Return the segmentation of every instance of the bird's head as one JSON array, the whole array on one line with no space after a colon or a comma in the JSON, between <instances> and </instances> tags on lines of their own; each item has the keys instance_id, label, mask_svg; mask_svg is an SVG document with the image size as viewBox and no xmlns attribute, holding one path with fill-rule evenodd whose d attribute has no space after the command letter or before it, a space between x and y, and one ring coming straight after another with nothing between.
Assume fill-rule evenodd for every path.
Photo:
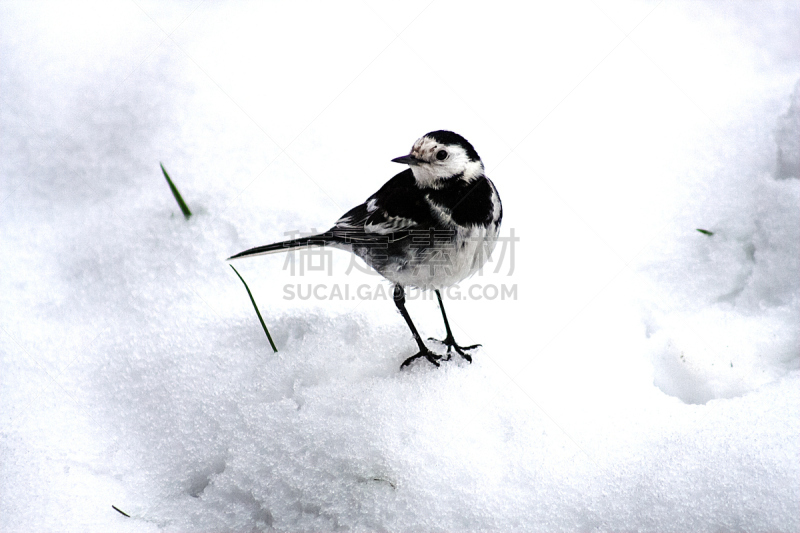
<instances>
[{"instance_id":1,"label":"bird's head","mask_svg":"<svg viewBox=\"0 0 800 533\"><path fill-rule=\"evenodd\" d=\"M449 131L441 130L428 133L416 141L408 155L396 158L391 161L409 165L418 184L425 188L441 188L447 180L458 179L470 182L484 174L484 166L479 156L471 144L461 136Z\"/></svg>"}]
</instances>

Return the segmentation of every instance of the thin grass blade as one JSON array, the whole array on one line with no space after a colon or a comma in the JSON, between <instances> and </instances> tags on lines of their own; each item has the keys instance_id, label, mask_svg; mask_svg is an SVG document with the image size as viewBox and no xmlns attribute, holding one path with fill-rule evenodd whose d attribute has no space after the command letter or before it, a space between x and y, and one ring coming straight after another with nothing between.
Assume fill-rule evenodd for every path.
<instances>
[{"instance_id":1,"label":"thin grass blade","mask_svg":"<svg viewBox=\"0 0 800 533\"><path fill-rule=\"evenodd\" d=\"M167 181L171 191L179 206L184 216L188 221L192 214L187 205L184 201L176 186L175 186L163 165L163 163L160 163L161 168L164 175Z\"/></svg>"},{"instance_id":2,"label":"thin grass blade","mask_svg":"<svg viewBox=\"0 0 800 533\"><path fill-rule=\"evenodd\" d=\"M696 230L701 233L708 236L712 236L715 234L712 232L704 229L700 229L698 227Z\"/></svg>"},{"instance_id":3,"label":"thin grass blade","mask_svg":"<svg viewBox=\"0 0 800 533\"><path fill-rule=\"evenodd\" d=\"M279 352L266 326L261 314L259 310L252 294L246 282L235 268L231 265L229 265L234 271L244 285L246 289L252 304L256 312L263 329L268 339L271 346L275 353Z\"/></svg>"},{"instance_id":4,"label":"thin grass blade","mask_svg":"<svg viewBox=\"0 0 800 533\"><path fill-rule=\"evenodd\" d=\"M126 517L130 517L130 515L116 507L115 505L111 505L113 506L111 507L119 513Z\"/></svg>"}]
</instances>

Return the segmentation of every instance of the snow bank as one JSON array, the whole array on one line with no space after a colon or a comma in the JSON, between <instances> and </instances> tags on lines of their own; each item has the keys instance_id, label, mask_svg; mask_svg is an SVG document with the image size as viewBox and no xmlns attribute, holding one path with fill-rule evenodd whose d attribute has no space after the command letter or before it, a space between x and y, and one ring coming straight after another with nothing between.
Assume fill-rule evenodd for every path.
<instances>
[{"instance_id":1,"label":"snow bank","mask_svg":"<svg viewBox=\"0 0 800 533\"><path fill-rule=\"evenodd\" d=\"M800 319L800 276L800 225L797 214L800 201L799 174L786 176L786 155L798 150L800 136L789 134L797 103L797 85L787 111L778 118L774 151L778 162L759 160L759 149L736 144L729 147L739 152L730 158L741 164L720 166L710 174L709 189L698 208L688 212L698 226L713 234L693 233L688 215L681 216L684 232L643 269L658 286L647 290L654 297L647 305L647 327L656 385L667 393L691 403L704 403L710 399L736 396L772 381L798 367L798 323ZM770 131L769 118L757 117L755 123L738 125L748 131ZM680 261L676 261L676 247L681 250Z\"/></svg>"}]
</instances>

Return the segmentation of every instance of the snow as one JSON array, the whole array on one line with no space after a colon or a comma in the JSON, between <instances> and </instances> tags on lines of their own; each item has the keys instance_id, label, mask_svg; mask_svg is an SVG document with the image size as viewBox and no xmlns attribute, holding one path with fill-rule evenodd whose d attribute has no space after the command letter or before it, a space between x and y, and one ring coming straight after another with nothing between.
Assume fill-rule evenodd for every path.
<instances>
[{"instance_id":1,"label":"snow","mask_svg":"<svg viewBox=\"0 0 800 533\"><path fill-rule=\"evenodd\" d=\"M0 531L476 531L683 531L694 530L797 531L800 527L800 121L800 35L797 3L585 2L521 6L436 2L395 3L50 2L0 4L0 386ZM401 169L389 160L405 153L420 135L442 127L457 131L474 143L504 201L503 235L516 232L515 261L494 262L446 298L448 315L460 344L482 343L471 365L456 358L436 368L422 361L401 372L398 365L416 349L380 278L352 267L349 255L334 250L331 270L292 275L281 255L238 261L280 351L272 354L242 285L224 260L235 252L284 238L287 232L322 230ZM445 334L435 299L410 293L408 309L424 337ZM159 171L162 161L195 215L185 221ZM513 286L518 298L467 298L470 287ZM332 298L332 287L362 287L379 296L373 300ZM318 287L324 299L286 299L285 286Z\"/></svg>"}]
</instances>

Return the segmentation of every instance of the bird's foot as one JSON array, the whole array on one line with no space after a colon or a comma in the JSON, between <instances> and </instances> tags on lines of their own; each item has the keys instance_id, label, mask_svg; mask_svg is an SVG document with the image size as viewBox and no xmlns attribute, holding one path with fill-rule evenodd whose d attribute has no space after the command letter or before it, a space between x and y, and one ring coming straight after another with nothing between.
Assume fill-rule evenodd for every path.
<instances>
[{"instance_id":1,"label":"bird's foot","mask_svg":"<svg viewBox=\"0 0 800 533\"><path fill-rule=\"evenodd\" d=\"M482 344L477 344L469 346L462 346L458 345L452 336L449 335L443 340L433 338L429 338L430 341L433 341L447 346L447 356L443 359L447 361L451 359L451 353L453 350L469 362L472 363L472 356L465 352L478 348Z\"/></svg>"},{"instance_id":2,"label":"bird's foot","mask_svg":"<svg viewBox=\"0 0 800 533\"><path fill-rule=\"evenodd\" d=\"M431 363L437 367L441 366L438 361L443 357L432 352L426 348L419 351L416 355L410 357L403 362L400 368L406 367L413 361L418 358L424 357Z\"/></svg>"}]
</instances>

